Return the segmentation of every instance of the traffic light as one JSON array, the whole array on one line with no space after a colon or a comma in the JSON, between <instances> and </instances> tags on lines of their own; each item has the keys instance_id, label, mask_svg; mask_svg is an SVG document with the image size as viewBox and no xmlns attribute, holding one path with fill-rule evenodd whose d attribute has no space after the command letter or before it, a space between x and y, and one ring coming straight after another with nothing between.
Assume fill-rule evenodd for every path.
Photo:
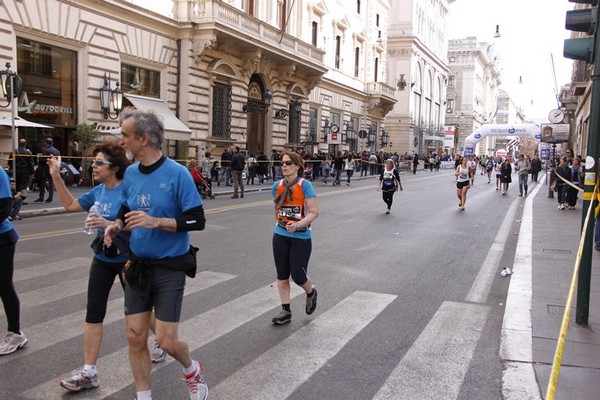
<instances>
[{"instance_id":1,"label":"traffic light","mask_svg":"<svg viewBox=\"0 0 600 400\"><path fill-rule=\"evenodd\" d=\"M585 61L590 64L594 63L595 40L598 29L598 0L569 0L570 2L582 4L589 4L593 8L588 8L575 10L571 10L566 12L565 28L572 31L589 33L589 37L569 39L564 39L564 45L563 56L570 59Z\"/></svg>"}]
</instances>

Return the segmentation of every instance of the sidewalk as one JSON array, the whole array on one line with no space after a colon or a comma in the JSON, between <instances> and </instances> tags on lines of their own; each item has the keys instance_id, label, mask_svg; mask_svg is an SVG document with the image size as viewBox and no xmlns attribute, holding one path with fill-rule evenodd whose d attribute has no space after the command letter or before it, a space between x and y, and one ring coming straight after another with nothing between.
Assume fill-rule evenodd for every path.
<instances>
[{"instance_id":1,"label":"sidewalk","mask_svg":"<svg viewBox=\"0 0 600 400\"><path fill-rule=\"evenodd\" d=\"M548 198L548 186L542 183L538 190L534 190L524 202L523 215L505 312L501 349L501 354L506 366L503 378L505 399L536 399L545 398L575 263L580 239L583 202L579 199L576 210L557 210L557 198ZM575 320L575 308L577 304L576 287L554 399L574 399L589 400L600 399L600 252L593 252L588 326L579 326Z\"/></svg>"}]
</instances>

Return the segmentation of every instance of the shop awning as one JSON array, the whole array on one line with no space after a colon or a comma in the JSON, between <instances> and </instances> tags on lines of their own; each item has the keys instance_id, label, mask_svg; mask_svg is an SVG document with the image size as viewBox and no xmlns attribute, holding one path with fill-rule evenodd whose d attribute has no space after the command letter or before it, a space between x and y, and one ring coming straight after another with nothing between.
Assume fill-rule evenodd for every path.
<instances>
[{"instance_id":1,"label":"shop awning","mask_svg":"<svg viewBox=\"0 0 600 400\"><path fill-rule=\"evenodd\" d=\"M190 141L191 130L181 121L177 118L169 108L166 102L160 99L153 98L129 94L124 94L124 97L130 101L136 109L143 111L152 111L163 118L165 130L165 138L172 140L179 140Z\"/></svg>"}]
</instances>

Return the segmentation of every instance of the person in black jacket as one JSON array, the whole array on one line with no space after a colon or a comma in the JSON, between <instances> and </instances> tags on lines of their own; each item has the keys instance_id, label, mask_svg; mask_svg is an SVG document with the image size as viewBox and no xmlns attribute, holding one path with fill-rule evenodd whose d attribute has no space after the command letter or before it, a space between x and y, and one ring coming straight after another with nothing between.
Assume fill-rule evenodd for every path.
<instances>
[{"instance_id":1,"label":"person in black jacket","mask_svg":"<svg viewBox=\"0 0 600 400\"><path fill-rule=\"evenodd\" d=\"M245 165L245 159L244 155L240 151L240 147L236 145L234 154L231 161L231 167L233 178L233 188L234 192L232 198L244 198L244 185L242 175ZM240 192L240 196L238 196L238 189Z\"/></svg>"},{"instance_id":2,"label":"person in black jacket","mask_svg":"<svg viewBox=\"0 0 600 400\"><path fill-rule=\"evenodd\" d=\"M502 195L506 195L508 190L509 185L512 181L511 177L512 171L512 169L511 160L509 156L507 156L504 163L502 164L501 169L501 178L500 178L502 186Z\"/></svg>"},{"instance_id":3,"label":"person in black jacket","mask_svg":"<svg viewBox=\"0 0 600 400\"><path fill-rule=\"evenodd\" d=\"M392 159L388 159L385 163L384 170L381 172L378 187L378 191L382 191L382 197L387 206L386 214L390 213L393 201L393 197L395 192L403 190L401 182L399 173L397 169L395 169L394 161Z\"/></svg>"},{"instance_id":4,"label":"person in black jacket","mask_svg":"<svg viewBox=\"0 0 600 400\"><path fill-rule=\"evenodd\" d=\"M568 208L567 197L567 192L568 186L567 182L571 182L572 178L572 171L568 163L567 157L563 156L560 160L560 164L556 167L555 171L557 176L556 185L556 189L558 196L558 209L564 210L564 209Z\"/></svg>"}]
</instances>

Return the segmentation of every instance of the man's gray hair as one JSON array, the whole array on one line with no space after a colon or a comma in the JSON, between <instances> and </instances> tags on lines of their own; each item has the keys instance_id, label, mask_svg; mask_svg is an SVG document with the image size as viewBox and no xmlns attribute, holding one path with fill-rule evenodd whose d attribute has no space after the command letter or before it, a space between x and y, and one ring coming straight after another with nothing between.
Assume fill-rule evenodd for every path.
<instances>
[{"instance_id":1,"label":"man's gray hair","mask_svg":"<svg viewBox=\"0 0 600 400\"><path fill-rule=\"evenodd\" d=\"M144 111L138 110L128 107L123 110L121 114L121 125L126 119L133 118L134 135L139 138L143 137L144 133L148 134L152 145L157 149L162 150L162 145L164 141L164 124L161 117L151 111Z\"/></svg>"}]
</instances>

